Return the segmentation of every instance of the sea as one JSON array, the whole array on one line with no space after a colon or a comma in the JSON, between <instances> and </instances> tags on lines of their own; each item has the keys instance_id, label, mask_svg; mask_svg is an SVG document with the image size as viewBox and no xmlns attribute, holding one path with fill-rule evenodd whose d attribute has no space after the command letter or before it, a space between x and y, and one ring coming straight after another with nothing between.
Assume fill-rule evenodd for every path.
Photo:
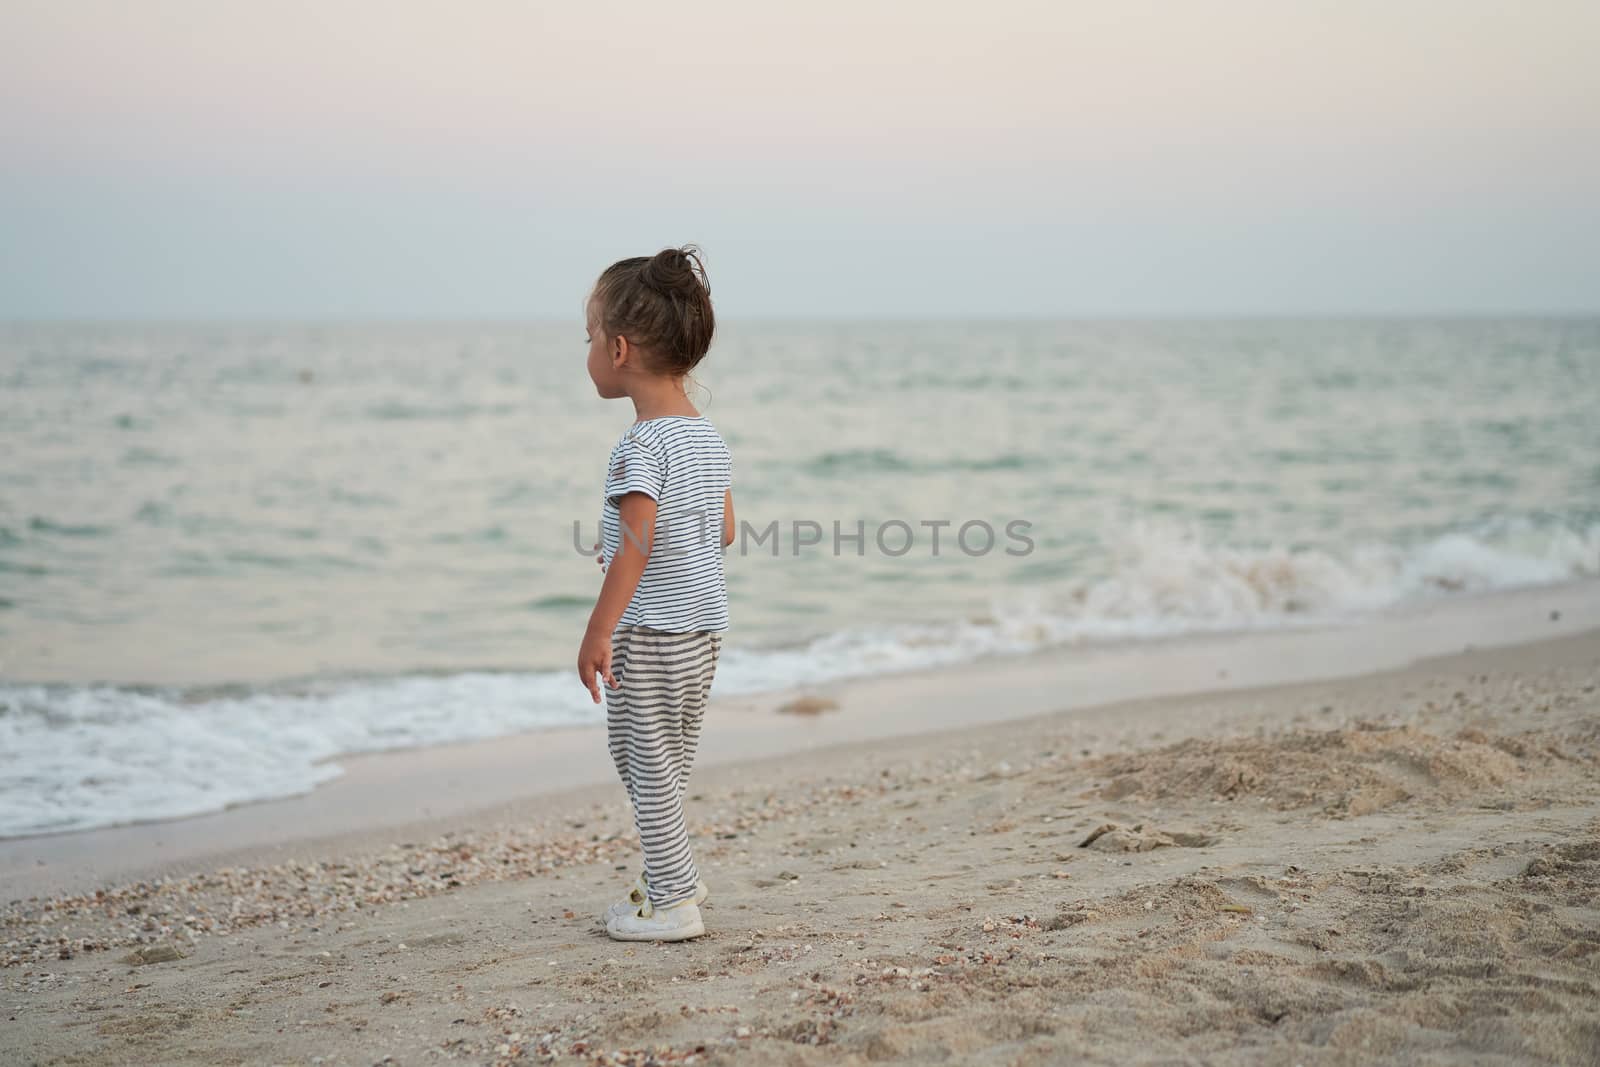
<instances>
[{"instance_id":1,"label":"sea","mask_svg":"<svg viewBox=\"0 0 1600 1067\"><path fill-rule=\"evenodd\" d=\"M731 621L713 695L745 694L1065 647L1300 626L1352 626L1425 600L1600 578L1600 318L725 322L689 393L731 446L738 538L726 554ZM587 377L583 322L6 323L0 334L0 837L182 817L305 792L341 773L338 757L604 722L576 674L576 652L603 576L594 559L607 452L635 416L630 400L600 400Z\"/></svg>"}]
</instances>

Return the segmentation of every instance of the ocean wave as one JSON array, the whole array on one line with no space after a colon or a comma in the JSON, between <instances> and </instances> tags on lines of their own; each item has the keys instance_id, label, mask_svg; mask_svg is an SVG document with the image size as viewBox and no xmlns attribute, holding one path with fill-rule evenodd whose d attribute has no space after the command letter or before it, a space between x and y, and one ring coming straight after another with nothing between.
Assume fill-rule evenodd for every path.
<instances>
[{"instance_id":1,"label":"ocean wave","mask_svg":"<svg viewBox=\"0 0 1600 1067\"><path fill-rule=\"evenodd\" d=\"M472 672L442 676L412 676L362 681L317 683L290 691L266 691L195 701L179 690L152 691L113 686L6 685L0 693L0 836L72 830L214 812L245 802L297 795L343 773L327 761L334 756L502 736L533 728L598 722L590 697L567 672L506 673Z\"/></svg>"},{"instance_id":2,"label":"ocean wave","mask_svg":"<svg viewBox=\"0 0 1600 1067\"><path fill-rule=\"evenodd\" d=\"M603 723L603 714L568 671L475 672L322 682L222 696L108 686L0 685L0 836L72 830L214 812L236 804L304 793L342 773L332 759L340 755L481 739L558 726ZM1579 528L1552 523L1506 522L1438 537L1408 548L1374 545L1343 552L1299 547L1241 548L1210 544L1190 530L1138 523L1117 538L1112 566L1095 577L993 600L988 609L964 619L838 631L785 648L728 647L720 663L715 693L727 696L1030 652L1056 645L1346 621L1426 598L1600 577L1600 525Z\"/></svg>"},{"instance_id":3,"label":"ocean wave","mask_svg":"<svg viewBox=\"0 0 1600 1067\"><path fill-rule=\"evenodd\" d=\"M1172 629L1246 627L1313 616L1329 619L1391 607L1422 596L1514 588L1600 576L1600 524L1579 528L1558 523L1521 520L1487 523L1471 532L1452 532L1406 548L1373 543L1343 552L1315 548L1277 547L1241 549L1210 544L1185 527L1139 522L1118 543L1121 547L1110 575L1075 584L1066 597L1064 617L1091 636L1100 624L1122 631L1124 623L1149 624L1167 633Z\"/></svg>"},{"instance_id":4,"label":"ocean wave","mask_svg":"<svg viewBox=\"0 0 1600 1067\"><path fill-rule=\"evenodd\" d=\"M982 456L952 456L932 459L908 456L888 447L826 452L805 461L802 466L803 472L814 477L855 476L884 473L893 474L919 473L924 474L947 474L958 471L976 471L1019 470L1045 467L1048 461L1041 456L1016 452L1007 452Z\"/></svg>"},{"instance_id":5,"label":"ocean wave","mask_svg":"<svg viewBox=\"0 0 1600 1067\"><path fill-rule=\"evenodd\" d=\"M1115 542L1121 547L1109 574L994 599L989 611L964 619L829 633L794 649L727 650L719 666L717 689L724 694L820 683L839 678L925 668L1088 641L1125 640L1351 621L1428 597L1528 587L1600 576L1600 524L1583 529L1520 522L1487 525L1475 534L1451 533L1410 549L1371 545L1345 554L1310 548L1236 548L1209 544L1190 530L1167 524L1137 523Z\"/></svg>"}]
</instances>

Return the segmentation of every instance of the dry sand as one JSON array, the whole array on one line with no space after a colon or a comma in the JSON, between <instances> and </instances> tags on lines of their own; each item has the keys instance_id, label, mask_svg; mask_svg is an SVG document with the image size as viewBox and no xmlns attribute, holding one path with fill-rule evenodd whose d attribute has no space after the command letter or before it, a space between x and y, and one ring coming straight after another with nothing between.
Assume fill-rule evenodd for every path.
<instances>
[{"instance_id":1,"label":"dry sand","mask_svg":"<svg viewBox=\"0 0 1600 1067\"><path fill-rule=\"evenodd\" d=\"M1600 1063L1600 633L1440 659L1368 678L1116 705L696 770L688 814L709 895L705 936L679 945L612 942L599 917L637 869L637 845L620 785L547 795L395 845L353 838L305 843L297 862L196 866L189 876L7 906L0 939L0 1062L10 1063L982 1063Z\"/></svg>"}]
</instances>

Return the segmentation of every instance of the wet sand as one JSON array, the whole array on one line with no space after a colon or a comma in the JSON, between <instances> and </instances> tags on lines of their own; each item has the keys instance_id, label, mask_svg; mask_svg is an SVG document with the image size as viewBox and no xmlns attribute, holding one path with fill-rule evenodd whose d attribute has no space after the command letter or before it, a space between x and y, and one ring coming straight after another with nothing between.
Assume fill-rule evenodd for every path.
<instances>
[{"instance_id":1,"label":"wet sand","mask_svg":"<svg viewBox=\"0 0 1600 1067\"><path fill-rule=\"evenodd\" d=\"M587 785L333 838L258 842L187 865L166 861L167 880L76 886L74 896L24 897L5 907L0 944L0 1061L26 1063L893 1063L1214 1062L1218 1063L1600 1063L1600 631L1451 656L1365 677L1126 702L708 764L694 772L688 808L696 855L709 888L705 937L678 944L624 944L608 939L599 916L637 869L637 845L620 785Z\"/></svg>"}]
</instances>

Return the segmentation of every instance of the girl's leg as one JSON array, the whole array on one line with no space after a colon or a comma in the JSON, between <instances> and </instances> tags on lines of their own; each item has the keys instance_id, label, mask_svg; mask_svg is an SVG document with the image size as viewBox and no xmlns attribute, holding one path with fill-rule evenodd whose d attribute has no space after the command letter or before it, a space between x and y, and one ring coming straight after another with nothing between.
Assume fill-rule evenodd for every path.
<instances>
[{"instance_id":1,"label":"girl's leg","mask_svg":"<svg viewBox=\"0 0 1600 1067\"><path fill-rule=\"evenodd\" d=\"M682 733L683 745L680 759L682 771L680 779L680 796L686 796L687 785L700 734L704 711L707 704L719 657L722 635L718 633L707 633L710 647L710 658L702 672L697 698L685 708Z\"/></svg>"},{"instance_id":2,"label":"girl's leg","mask_svg":"<svg viewBox=\"0 0 1600 1067\"><path fill-rule=\"evenodd\" d=\"M635 803L626 747L627 726L626 701L628 689L623 681L626 670L632 626L619 626L612 635L612 673L619 683L616 689L602 683L607 709L607 739L608 747L631 804Z\"/></svg>"},{"instance_id":3,"label":"girl's leg","mask_svg":"<svg viewBox=\"0 0 1600 1067\"><path fill-rule=\"evenodd\" d=\"M652 904L661 908L692 896L699 875L690 850L684 813L684 721L699 714L705 690L704 675L715 665L709 633L672 633L635 628L630 641L630 659L626 678L617 678L627 693L625 749L633 791L636 823L644 856L647 887Z\"/></svg>"}]
</instances>

